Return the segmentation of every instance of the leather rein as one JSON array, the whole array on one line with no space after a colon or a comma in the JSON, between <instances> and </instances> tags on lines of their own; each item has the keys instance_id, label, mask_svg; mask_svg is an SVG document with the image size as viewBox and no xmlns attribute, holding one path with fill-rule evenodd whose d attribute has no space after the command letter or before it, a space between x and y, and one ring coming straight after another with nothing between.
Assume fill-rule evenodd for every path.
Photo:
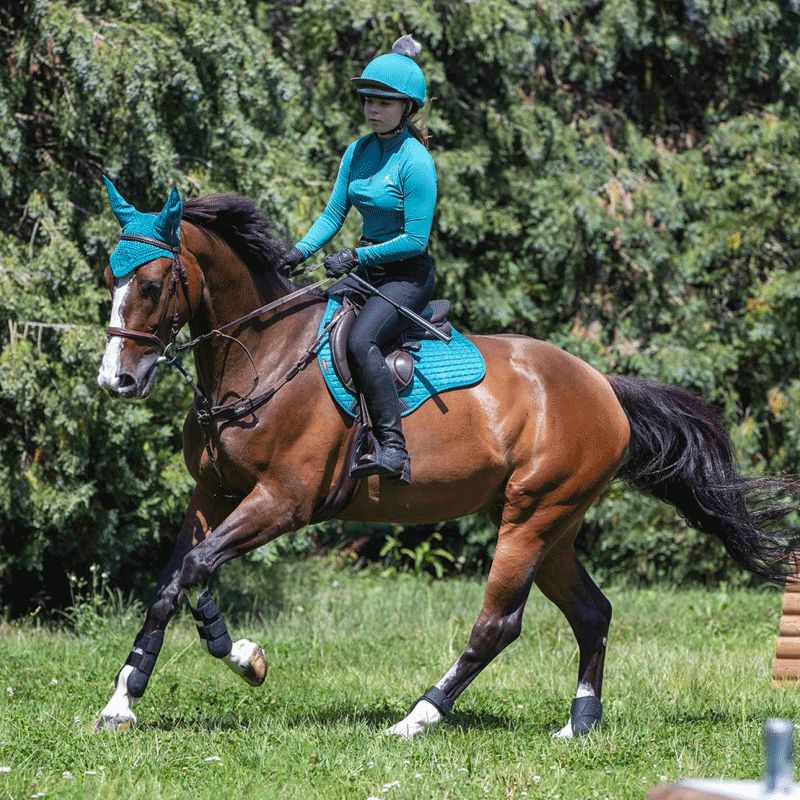
<instances>
[{"instance_id":1,"label":"leather rein","mask_svg":"<svg viewBox=\"0 0 800 800\"><path fill-rule=\"evenodd\" d=\"M288 294L182 344L176 344L176 338L181 326L176 298L178 286L181 286L191 317L192 313L187 273L180 257L180 244L170 247L158 240L136 235L122 234L120 240L134 241L154 246L172 253L171 275L167 293L167 300L154 333L112 326L106 329L106 335L130 339L139 343L156 347L160 353L156 363L175 367L195 394L193 410L203 436L205 448L221 486L226 490L226 497L239 497L228 492L211 445L210 427L220 420L230 421L251 413L268 401L284 386L315 359L320 344L338 319L338 314L328 323L295 363L281 379L257 395L253 394L257 388L260 378L254 359L246 346L237 337L222 333L228 329L241 325L312 291L331 279L325 278ZM230 403L215 405L178 360L180 356L215 336L226 339L242 348L251 365L254 375L251 387L243 396ZM168 341L164 341L159 335L173 305L171 327ZM315 271L319 265L314 265L300 274Z\"/></svg>"}]
</instances>

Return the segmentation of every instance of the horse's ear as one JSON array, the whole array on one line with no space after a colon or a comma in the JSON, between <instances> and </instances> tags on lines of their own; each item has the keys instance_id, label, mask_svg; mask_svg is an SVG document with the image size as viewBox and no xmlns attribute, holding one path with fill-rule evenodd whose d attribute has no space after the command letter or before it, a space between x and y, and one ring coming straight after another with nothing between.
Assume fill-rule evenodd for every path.
<instances>
[{"instance_id":1,"label":"horse's ear","mask_svg":"<svg viewBox=\"0 0 800 800\"><path fill-rule=\"evenodd\" d=\"M139 212L123 198L109 178L104 175L103 178L109 197L112 209L120 224L124 228L127 223L136 216Z\"/></svg>"},{"instance_id":2,"label":"horse's ear","mask_svg":"<svg viewBox=\"0 0 800 800\"><path fill-rule=\"evenodd\" d=\"M156 222L156 227L163 240L177 245L179 238L179 228L182 217L183 209L183 205L181 196L176 187L173 187L167 200Z\"/></svg>"}]
</instances>

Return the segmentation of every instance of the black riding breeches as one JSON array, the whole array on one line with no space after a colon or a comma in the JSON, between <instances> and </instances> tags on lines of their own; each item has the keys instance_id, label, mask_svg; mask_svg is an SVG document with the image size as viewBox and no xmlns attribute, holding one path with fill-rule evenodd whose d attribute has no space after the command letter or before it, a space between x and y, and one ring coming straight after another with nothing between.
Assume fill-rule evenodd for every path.
<instances>
[{"instance_id":1,"label":"black riding breeches","mask_svg":"<svg viewBox=\"0 0 800 800\"><path fill-rule=\"evenodd\" d=\"M365 397L375 433L381 444L403 444L403 439L400 424L400 405L397 391L381 350L400 335L403 330L413 324L384 299L374 295L368 297L354 324L348 337L347 348L348 361L357 385ZM394 264L381 265L381 275L371 276L369 270L359 269L387 297L417 313L421 312L432 298L434 286L433 262L427 254L416 258Z\"/></svg>"}]
</instances>

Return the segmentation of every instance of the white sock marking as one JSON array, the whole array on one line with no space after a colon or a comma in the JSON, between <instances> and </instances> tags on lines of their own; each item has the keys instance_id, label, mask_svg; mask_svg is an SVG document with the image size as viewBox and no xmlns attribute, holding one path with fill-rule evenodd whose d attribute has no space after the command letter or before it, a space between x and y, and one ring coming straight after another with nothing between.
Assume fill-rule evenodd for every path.
<instances>
[{"instance_id":1,"label":"white sock marking","mask_svg":"<svg viewBox=\"0 0 800 800\"><path fill-rule=\"evenodd\" d=\"M238 675L242 675L245 671L249 669L255 651L259 648L257 644L247 639L244 639L234 642L230 653L223 659L229 668Z\"/></svg>"},{"instance_id":2,"label":"white sock marking","mask_svg":"<svg viewBox=\"0 0 800 800\"><path fill-rule=\"evenodd\" d=\"M111 698L101 713L98 722L98 727L110 722L112 727L122 724L135 724L136 718L132 708L139 700L129 694L127 688L127 681L134 668L130 665L125 665L120 672L116 680L114 692Z\"/></svg>"},{"instance_id":3,"label":"white sock marking","mask_svg":"<svg viewBox=\"0 0 800 800\"><path fill-rule=\"evenodd\" d=\"M403 738L409 738L428 731L436 727L444 716L432 704L425 700L420 700L405 718L383 732L387 735L394 735Z\"/></svg>"}]
</instances>

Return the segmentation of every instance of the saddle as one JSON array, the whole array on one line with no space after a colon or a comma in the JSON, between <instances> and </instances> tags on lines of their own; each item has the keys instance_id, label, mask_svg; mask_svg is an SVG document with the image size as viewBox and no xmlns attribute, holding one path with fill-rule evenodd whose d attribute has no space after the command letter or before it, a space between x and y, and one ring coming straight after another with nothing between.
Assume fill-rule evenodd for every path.
<instances>
[{"instance_id":1,"label":"saddle","mask_svg":"<svg viewBox=\"0 0 800 800\"><path fill-rule=\"evenodd\" d=\"M347 359L346 348L348 337L357 316L365 300L365 295L352 285L348 285L346 279L330 289L328 293L342 297L342 306L336 323L329 333L332 360L335 371L345 388L354 393L358 394ZM399 338L383 349L386 362L395 383L399 393L410 384L414 375L415 362L412 353L420 349L420 340L436 338L420 327L410 323L410 327L404 330ZM450 335L452 331L451 325L446 319L450 306L449 300L432 300L419 315L443 332Z\"/></svg>"}]
</instances>

